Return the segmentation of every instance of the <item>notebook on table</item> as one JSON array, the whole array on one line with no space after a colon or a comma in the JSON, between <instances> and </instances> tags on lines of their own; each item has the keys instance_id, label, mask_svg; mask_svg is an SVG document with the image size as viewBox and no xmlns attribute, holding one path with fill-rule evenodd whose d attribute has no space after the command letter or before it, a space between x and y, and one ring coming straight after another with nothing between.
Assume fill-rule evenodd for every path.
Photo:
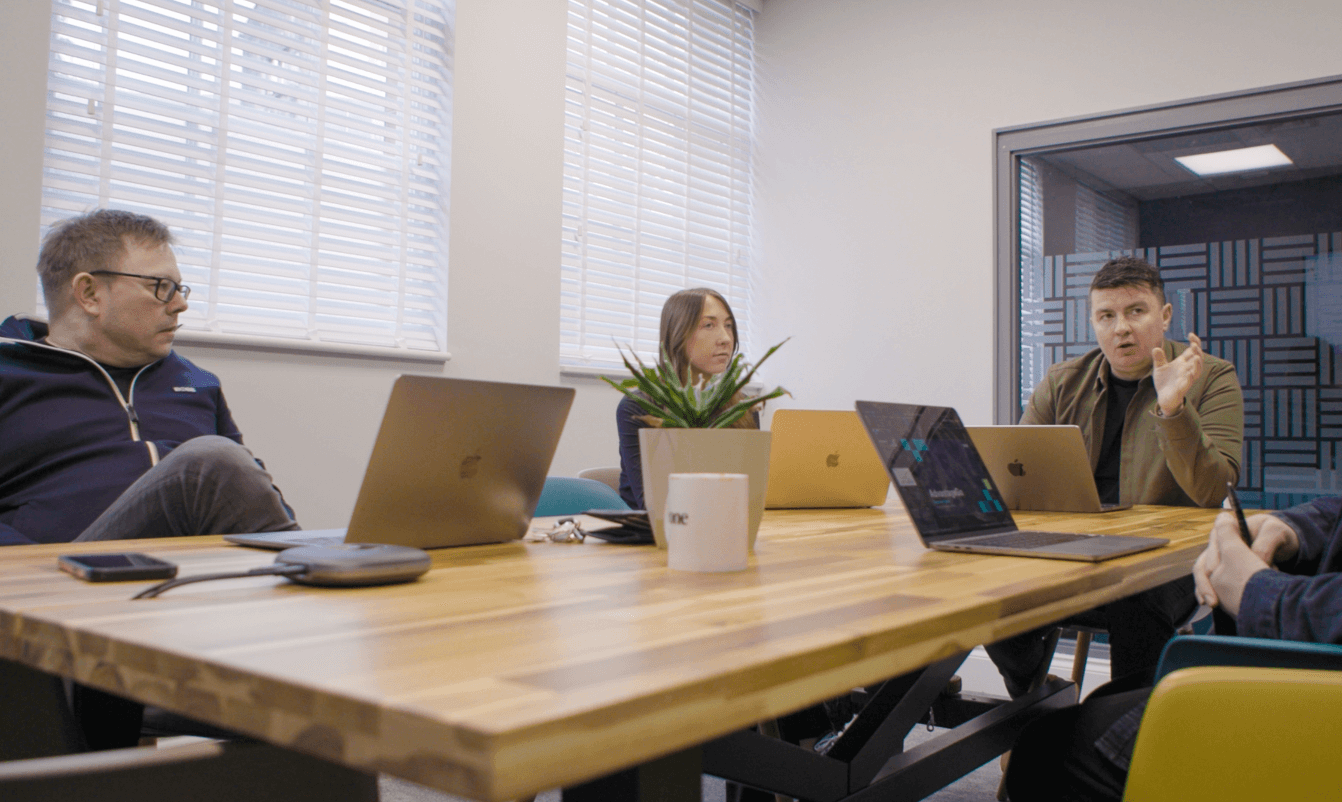
<instances>
[{"instance_id":1,"label":"notebook on table","mask_svg":"<svg viewBox=\"0 0 1342 802\"><path fill-rule=\"evenodd\" d=\"M274 549L337 542L392 544L426 549L503 542L524 536L540 497L575 391L567 388L406 375L396 378L347 529L228 535L224 538L236 544Z\"/></svg>"},{"instance_id":2,"label":"notebook on table","mask_svg":"<svg viewBox=\"0 0 1342 802\"><path fill-rule=\"evenodd\" d=\"M1072 425L1006 425L1002 426L970 426L966 428L973 443L987 467L1007 507L1014 510L1097 513L1128 509L1131 504L1102 504L1094 481L1092 468L1079 427Z\"/></svg>"},{"instance_id":3,"label":"notebook on table","mask_svg":"<svg viewBox=\"0 0 1342 802\"><path fill-rule=\"evenodd\" d=\"M771 425L772 432L766 508L837 508L878 506L886 502L890 480L856 413L851 411L834 411L783 409L774 413Z\"/></svg>"},{"instance_id":4,"label":"notebook on table","mask_svg":"<svg viewBox=\"0 0 1342 802\"><path fill-rule=\"evenodd\" d=\"M938 550L1098 562L1167 545L1167 539L1078 533L1037 532L1018 529L991 476L954 409L944 407L859 401L856 409L925 546Z\"/></svg>"}]
</instances>

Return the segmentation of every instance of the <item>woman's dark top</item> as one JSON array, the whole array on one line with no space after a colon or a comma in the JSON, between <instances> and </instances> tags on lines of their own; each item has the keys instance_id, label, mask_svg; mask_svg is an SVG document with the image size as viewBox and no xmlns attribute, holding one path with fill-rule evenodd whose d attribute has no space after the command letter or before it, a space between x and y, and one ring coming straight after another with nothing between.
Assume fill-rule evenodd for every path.
<instances>
[{"instance_id":1,"label":"woman's dark top","mask_svg":"<svg viewBox=\"0 0 1342 802\"><path fill-rule=\"evenodd\" d=\"M620 402L616 410L621 472L619 482L619 495L632 509L645 510L641 467L641 453L638 433L641 428L647 428L647 424L637 420L635 416L646 414L636 402L625 395Z\"/></svg>"}]
</instances>

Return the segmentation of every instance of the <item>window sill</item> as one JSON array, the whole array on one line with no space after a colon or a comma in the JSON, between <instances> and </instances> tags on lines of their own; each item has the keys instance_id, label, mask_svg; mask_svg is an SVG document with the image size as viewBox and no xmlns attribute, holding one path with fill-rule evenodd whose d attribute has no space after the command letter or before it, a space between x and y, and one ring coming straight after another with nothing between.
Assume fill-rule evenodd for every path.
<instances>
[{"instance_id":1,"label":"window sill","mask_svg":"<svg viewBox=\"0 0 1342 802\"><path fill-rule=\"evenodd\" d=\"M608 368L586 367L567 365L560 365L560 376L564 377L598 379L604 376L618 383L630 377L626 368ZM749 394L759 394L764 391L765 385L757 372L755 379L743 389Z\"/></svg>"},{"instance_id":2,"label":"window sill","mask_svg":"<svg viewBox=\"0 0 1342 802\"><path fill-rule=\"evenodd\" d=\"M442 364L451 360L451 353L399 348L368 346L349 343L336 343L242 335L217 334L183 329L176 333L175 345L191 346L221 347L263 351L313 353L340 356L372 357L393 360Z\"/></svg>"},{"instance_id":3,"label":"window sill","mask_svg":"<svg viewBox=\"0 0 1342 802\"><path fill-rule=\"evenodd\" d=\"M622 366L617 368L609 367L589 367L566 365L560 364L560 376L586 378L599 378L604 376L616 381L620 381L628 377L628 370Z\"/></svg>"}]
</instances>

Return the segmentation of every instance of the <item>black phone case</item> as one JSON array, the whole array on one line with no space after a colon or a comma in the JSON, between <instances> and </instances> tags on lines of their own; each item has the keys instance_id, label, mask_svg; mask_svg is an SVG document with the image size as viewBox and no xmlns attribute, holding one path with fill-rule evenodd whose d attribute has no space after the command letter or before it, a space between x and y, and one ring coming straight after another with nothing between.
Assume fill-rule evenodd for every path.
<instances>
[{"instance_id":1,"label":"black phone case","mask_svg":"<svg viewBox=\"0 0 1342 802\"><path fill-rule=\"evenodd\" d=\"M95 582L130 581L175 578L178 569L176 565L164 562L148 565L111 568L91 566L77 561L80 556L95 556L93 555L61 555L58 559L58 567L84 581Z\"/></svg>"}]
</instances>

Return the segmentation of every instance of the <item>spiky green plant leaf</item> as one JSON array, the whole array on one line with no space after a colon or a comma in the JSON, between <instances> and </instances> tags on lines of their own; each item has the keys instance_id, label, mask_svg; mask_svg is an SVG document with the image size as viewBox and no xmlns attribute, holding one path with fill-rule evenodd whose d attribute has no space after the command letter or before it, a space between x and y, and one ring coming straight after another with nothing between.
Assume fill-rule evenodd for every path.
<instances>
[{"instance_id":1,"label":"spiky green plant leaf","mask_svg":"<svg viewBox=\"0 0 1342 802\"><path fill-rule=\"evenodd\" d=\"M635 401L654 425L666 428L721 428L731 425L760 404L788 393L780 387L760 396L745 396L736 401L732 401L752 379L758 367L784 344L786 339L770 348L757 364L751 365L738 353L723 373L712 377L701 377L699 381L682 381L671 366L669 356L663 348L660 360L653 366L647 366L631 347L627 357L623 346L617 344L621 358L632 377L617 382L602 375L603 380Z\"/></svg>"}]
</instances>

